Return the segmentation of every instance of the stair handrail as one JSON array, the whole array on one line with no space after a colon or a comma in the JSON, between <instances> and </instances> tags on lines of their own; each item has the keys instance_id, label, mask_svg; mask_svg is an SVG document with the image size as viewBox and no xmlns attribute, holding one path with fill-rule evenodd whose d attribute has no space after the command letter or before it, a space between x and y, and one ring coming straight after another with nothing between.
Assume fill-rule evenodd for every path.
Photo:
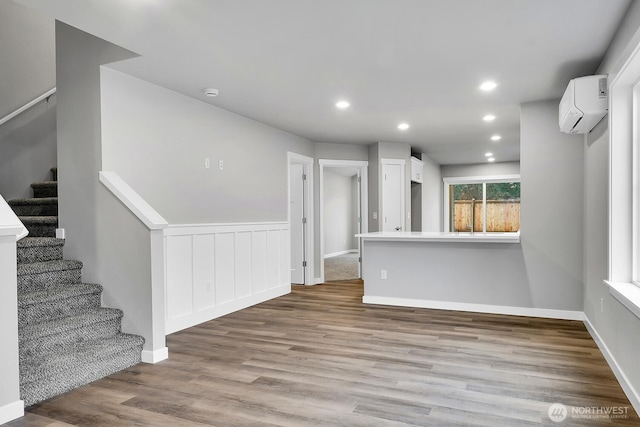
<instances>
[{"instance_id":1,"label":"stair handrail","mask_svg":"<svg viewBox=\"0 0 640 427\"><path fill-rule=\"evenodd\" d=\"M20 240L25 237L28 233L27 229L1 195L0 196L0 236L8 236L12 235L16 236L16 241Z\"/></svg>"},{"instance_id":2,"label":"stair handrail","mask_svg":"<svg viewBox=\"0 0 640 427\"><path fill-rule=\"evenodd\" d=\"M56 93L56 87L52 88L52 89L37 97L23 106L15 110L15 111L0 119L0 126L29 109L43 100L47 99L51 96Z\"/></svg>"},{"instance_id":3,"label":"stair handrail","mask_svg":"<svg viewBox=\"0 0 640 427\"><path fill-rule=\"evenodd\" d=\"M140 220L151 230L160 230L168 227L168 223L165 218L160 215L153 207L125 182L116 172L110 171L99 171L99 181L118 199Z\"/></svg>"}]
</instances>

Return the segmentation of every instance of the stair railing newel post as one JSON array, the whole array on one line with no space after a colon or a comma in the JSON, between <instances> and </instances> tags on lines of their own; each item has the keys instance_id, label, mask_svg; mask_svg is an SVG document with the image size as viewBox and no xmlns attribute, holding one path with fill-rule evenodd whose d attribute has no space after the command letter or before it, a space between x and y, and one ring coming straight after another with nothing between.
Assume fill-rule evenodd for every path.
<instances>
[{"instance_id":1,"label":"stair railing newel post","mask_svg":"<svg viewBox=\"0 0 640 427\"><path fill-rule=\"evenodd\" d=\"M10 200L8 203L29 231L29 236L17 242L17 284L20 375L20 395L27 407L139 363L145 338L135 335L121 333L122 310L101 307L102 286L82 282L82 261L66 260L63 253L64 240L55 237L58 225L57 168L52 168L52 180L32 184L33 198Z\"/></svg>"}]
</instances>

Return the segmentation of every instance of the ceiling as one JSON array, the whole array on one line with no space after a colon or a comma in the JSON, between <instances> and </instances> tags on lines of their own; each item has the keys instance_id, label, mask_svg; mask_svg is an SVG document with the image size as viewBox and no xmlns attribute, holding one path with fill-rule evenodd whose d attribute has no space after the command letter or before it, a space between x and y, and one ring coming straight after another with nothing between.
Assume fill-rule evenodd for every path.
<instances>
[{"instance_id":1,"label":"ceiling","mask_svg":"<svg viewBox=\"0 0 640 427\"><path fill-rule=\"evenodd\" d=\"M15 0L141 55L137 58L114 65L114 68L173 90L317 142L368 144L378 141L409 143L414 151L424 152L440 164L484 163L487 150L493 152L497 162L519 160L519 105L525 102L560 98L569 79L595 72L631 0L108 0ZM488 78L499 85L488 94L477 89ZM212 87L221 90L218 97L206 98L202 89ZM347 110L338 110L334 104L344 98L352 104ZM497 116L490 124L481 119L487 112ZM411 125L405 132L396 128L401 121ZM503 136L497 143L489 139L494 133Z\"/></svg>"}]
</instances>

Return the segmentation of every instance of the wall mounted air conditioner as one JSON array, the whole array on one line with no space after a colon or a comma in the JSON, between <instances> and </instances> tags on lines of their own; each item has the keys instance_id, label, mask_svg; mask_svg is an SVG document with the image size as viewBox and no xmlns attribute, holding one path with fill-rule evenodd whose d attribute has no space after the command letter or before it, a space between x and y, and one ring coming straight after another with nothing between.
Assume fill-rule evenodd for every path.
<instances>
[{"instance_id":1,"label":"wall mounted air conditioner","mask_svg":"<svg viewBox=\"0 0 640 427\"><path fill-rule=\"evenodd\" d=\"M608 110L607 89L607 75L595 75L576 78L570 81L560 102L559 109L559 124L561 132L576 134L588 134L598 122L606 115Z\"/></svg>"}]
</instances>

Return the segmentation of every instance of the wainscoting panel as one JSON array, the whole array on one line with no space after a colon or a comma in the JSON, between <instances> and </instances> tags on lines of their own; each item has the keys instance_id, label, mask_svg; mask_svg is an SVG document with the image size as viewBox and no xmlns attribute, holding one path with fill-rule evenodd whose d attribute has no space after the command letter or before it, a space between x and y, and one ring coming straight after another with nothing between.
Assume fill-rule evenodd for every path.
<instances>
[{"instance_id":1,"label":"wainscoting panel","mask_svg":"<svg viewBox=\"0 0 640 427\"><path fill-rule=\"evenodd\" d=\"M166 333L169 334L290 292L290 241L288 223L261 223L257 224L219 224L170 226L164 230L166 250Z\"/></svg>"},{"instance_id":2,"label":"wainscoting panel","mask_svg":"<svg viewBox=\"0 0 640 427\"><path fill-rule=\"evenodd\" d=\"M167 318L177 318L188 315L194 311L193 301L194 297L193 293L194 289L191 285L193 281L192 240L192 236L175 236L168 242L166 250L166 300L172 303L167 305Z\"/></svg>"}]
</instances>

